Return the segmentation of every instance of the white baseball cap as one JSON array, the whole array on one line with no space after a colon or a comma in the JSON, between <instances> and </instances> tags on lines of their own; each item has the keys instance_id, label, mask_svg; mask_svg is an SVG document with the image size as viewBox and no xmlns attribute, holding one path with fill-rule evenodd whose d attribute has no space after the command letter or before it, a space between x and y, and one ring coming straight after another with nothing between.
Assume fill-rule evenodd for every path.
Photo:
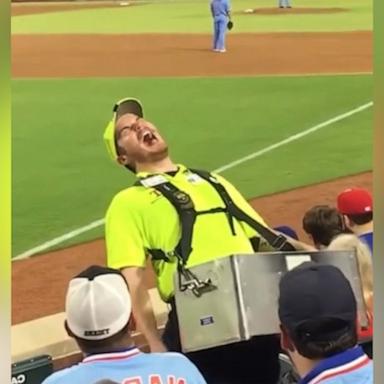
<instances>
[{"instance_id":1,"label":"white baseball cap","mask_svg":"<svg viewBox=\"0 0 384 384\"><path fill-rule=\"evenodd\" d=\"M77 337L88 340L100 340L108 338L116 334L120 331L128 324L131 314L131 299L126 282L120 271L109 268L98 266L91 266L70 281L67 292L65 308L67 324L72 333Z\"/></svg>"}]
</instances>

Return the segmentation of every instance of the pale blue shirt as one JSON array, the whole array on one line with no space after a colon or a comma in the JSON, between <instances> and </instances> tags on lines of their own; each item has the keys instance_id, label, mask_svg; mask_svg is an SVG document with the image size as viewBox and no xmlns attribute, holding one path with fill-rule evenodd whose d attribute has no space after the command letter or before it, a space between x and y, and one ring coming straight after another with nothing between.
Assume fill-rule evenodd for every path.
<instances>
[{"instance_id":1,"label":"pale blue shirt","mask_svg":"<svg viewBox=\"0 0 384 384\"><path fill-rule=\"evenodd\" d=\"M364 352L361 347L355 347L338 354L332 356L323 360L310 372L306 376L300 380L299 384L373 384L373 365L372 361Z\"/></svg>"},{"instance_id":2,"label":"pale blue shirt","mask_svg":"<svg viewBox=\"0 0 384 384\"><path fill-rule=\"evenodd\" d=\"M121 352L91 355L87 357L80 363L71 367L54 373L44 380L43 384L91 384L103 379L108 379L119 383L132 384L206 384L206 382L196 367L182 354L170 352L164 353L142 353L136 348L132 348Z\"/></svg>"},{"instance_id":3,"label":"pale blue shirt","mask_svg":"<svg viewBox=\"0 0 384 384\"><path fill-rule=\"evenodd\" d=\"M218 19L227 18L230 11L230 5L229 0L212 0L211 5L211 10L212 16L214 19Z\"/></svg>"}]
</instances>

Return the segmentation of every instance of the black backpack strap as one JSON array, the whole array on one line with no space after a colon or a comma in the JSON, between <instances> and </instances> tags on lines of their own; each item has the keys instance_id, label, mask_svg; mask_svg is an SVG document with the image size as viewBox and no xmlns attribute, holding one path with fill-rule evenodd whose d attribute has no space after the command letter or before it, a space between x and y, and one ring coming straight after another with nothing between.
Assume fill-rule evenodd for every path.
<instances>
[{"instance_id":1,"label":"black backpack strap","mask_svg":"<svg viewBox=\"0 0 384 384\"><path fill-rule=\"evenodd\" d=\"M276 250L291 251L295 250L293 246L287 242L286 238L282 235L277 235L269 229L247 214L236 205L223 185L217 181L217 179L208 172L199 170L191 169L192 172L195 173L208 182L213 186L222 199L225 205L230 218L231 229L233 230L233 217L240 221L243 221L255 230Z\"/></svg>"},{"instance_id":2,"label":"black backpack strap","mask_svg":"<svg viewBox=\"0 0 384 384\"><path fill-rule=\"evenodd\" d=\"M183 265L186 265L188 259L192 251L192 243L193 229L197 214L193 202L188 194L180 190L171 183L169 181L155 185L150 186L155 189L163 195L173 206L177 211L181 225L181 235L180 240L175 249L175 254L180 260ZM168 261L168 258L162 250L157 249L155 250L147 250L155 260L163 259ZM138 180L134 185L143 185L142 181Z\"/></svg>"}]
</instances>

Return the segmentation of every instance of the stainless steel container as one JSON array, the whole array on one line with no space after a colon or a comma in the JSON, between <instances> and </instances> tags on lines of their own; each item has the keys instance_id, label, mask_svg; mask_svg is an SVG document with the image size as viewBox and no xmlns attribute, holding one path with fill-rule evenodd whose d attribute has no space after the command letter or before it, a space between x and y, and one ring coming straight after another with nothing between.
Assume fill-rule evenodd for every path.
<instances>
[{"instance_id":1,"label":"stainless steel container","mask_svg":"<svg viewBox=\"0 0 384 384\"><path fill-rule=\"evenodd\" d=\"M181 343L184 352L190 352L250 339L254 336L279 333L279 324L277 312L278 288L280 278L285 272L306 261L313 261L325 264L332 264L339 268L350 281L358 303L360 324L364 326L367 322L361 282L355 253L351 251L326 251L309 253L297 252L284 253L280 252L228 256L189 269L202 285L212 287L198 297L189 289L184 289L187 284L190 288L197 282L181 280L185 285L181 290L179 284L179 277L175 275L175 294L176 308L179 321Z\"/></svg>"}]
</instances>

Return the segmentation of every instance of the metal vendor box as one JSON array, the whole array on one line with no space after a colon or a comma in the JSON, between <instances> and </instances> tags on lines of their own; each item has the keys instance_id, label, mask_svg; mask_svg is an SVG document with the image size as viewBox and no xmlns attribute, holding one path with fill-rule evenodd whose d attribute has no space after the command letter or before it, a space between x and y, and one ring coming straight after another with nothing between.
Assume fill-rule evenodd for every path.
<instances>
[{"instance_id":1,"label":"metal vendor box","mask_svg":"<svg viewBox=\"0 0 384 384\"><path fill-rule=\"evenodd\" d=\"M282 252L260 253L248 255L235 255L226 257L194 267L190 268L191 275L188 280L183 276L175 276L175 294L176 308L179 322L181 343L184 352L196 351L249 339L254 336L279 333L279 323L277 313L278 287L280 278L285 272L306 261L312 261L324 264L332 264L339 268L349 280L354 291L358 304L360 325L365 326L367 321L361 282L355 253L351 251L324 251L320 252Z\"/></svg>"}]
</instances>

